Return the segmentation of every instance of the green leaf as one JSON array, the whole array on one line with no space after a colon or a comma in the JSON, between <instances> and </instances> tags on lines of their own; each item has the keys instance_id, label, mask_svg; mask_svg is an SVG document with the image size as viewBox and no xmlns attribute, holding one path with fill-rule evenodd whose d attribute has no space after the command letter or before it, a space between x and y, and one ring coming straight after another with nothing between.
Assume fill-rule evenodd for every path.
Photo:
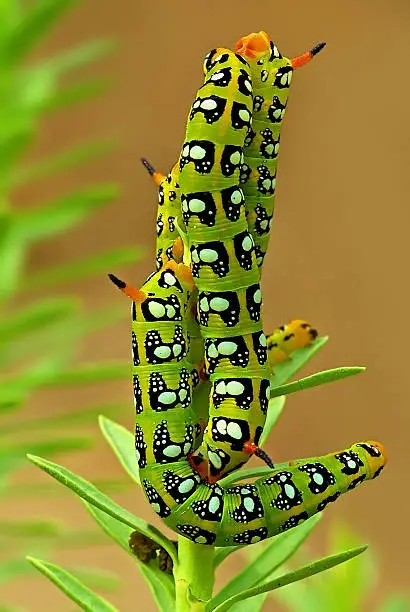
<instances>
[{"instance_id":1,"label":"green leaf","mask_svg":"<svg viewBox=\"0 0 410 612\"><path fill-rule=\"evenodd\" d=\"M134 435L125 428L104 416L100 415L99 420L100 429L124 469L135 483L140 485L139 470L137 464L135 449L135 440Z\"/></svg>"},{"instance_id":2,"label":"green leaf","mask_svg":"<svg viewBox=\"0 0 410 612\"><path fill-rule=\"evenodd\" d=\"M324 571L341 563L343 563L365 551L368 546L362 546L312 562L296 570L294 570L265 583L243 591L234 595L217 606L214 605L214 599L211 600L206 607L206 612L225 612L231 608L234 603L253 597L256 595L274 590Z\"/></svg>"},{"instance_id":3,"label":"green leaf","mask_svg":"<svg viewBox=\"0 0 410 612\"><path fill-rule=\"evenodd\" d=\"M328 337L324 336L317 339L313 342L311 346L296 350L288 359L274 367L274 374L272 377L270 382L271 386L271 395L274 388L281 386L296 374L302 367L308 363L319 350L324 347L328 340Z\"/></svg>"},{"instance_id":4,"label":"green leaf","mask_svg":"<svg viewBox=\"0 0 410 612\"><path fill-rule=\"evenodd\" d=\"M364 367L341 367L332 369L317 373L290 383L276 387L272 390L271 397L275 397L289 394L332 382L335 381L364 372L367 369Z\"/></svg>"},{"instance_id":5,"label":"green leaf","mask_svg":"<svg viewBox=\"0 0 410 612\"><path fill-rule=\"evenodd\" d=\"M260 612L265 601L269 595L269 593L264 593L255 596L250 599L238 602L231 607L231 612Z\"/></svg>"},{"instance_id":6,"label":"green leaf","mask_svg":"<svg viewBox=\"0 0 410 612\"><path fill-rule=\"evenodd\" d=\"M270 399L268 405L268 410L266 420L261 437L258 444L262 447L267 440L273 427L274 427L278 420L282 412L285 405L286 398L282 396L280 397L275 397Z\"/></svg>"},{"instance_id":7,"label":"green leaf","mask_svg":"<svg viewBox=\"0 0 410 612\"><path fill-rule=\"evenodd\" d=\"M73 473L67 469L59 465L38 457L31 455L27 455L29 460L67 487L71 489L80 497L108 514L119 521L131 527L135 530L153 540L168 551L175 564L177 560L175 549L171 541L169 540L157 529L131 513L112 500L89 482Z\"/></svg>"},{"instance_id":8,"label":"green leaf","mask_svg":"<svg viewBox=\"0 0 410 612\"><path fill-rule=\"evenodd\" d=\"M40 111L49 113L59 110L68 106L72 107L74 105L97 97L106 91L111 87L111 81L106 78L97 78L91 79L87 79L60 89L43 101L40 107Z\"/></svg>"},{"instance_id":9,"label":"green leaf","mask_svg":"<svg viewBox=\"0 0 410 612\"><path fill-rule=\"evenodd\" d=\"M109 602L97 595L66 570L54 564L31 557L26 558L31 564L48 578L72 600L78 604L82 609L92 612L116 612L116 609Z\"/></svg>"},{"instance_id":10,"label":"green leaf","mask_svg":"<svg viewBox=\"0 0 410 612\"><path fill-rule=\"evenodd\" d=\"M113 51L116 47L116 41L113 39L98 39L81 44L66 51L61 52L55 56L44 60L38 65L38 69L52 74L57 77L71 70L80 68L95 61L100 59Z\"/></svg>"},{"instance_id":11,"label":"green leaf","mask_svg":"<svg viewBox=\"0 0 410 612\"><path fill-rule=\"evenodd\" d=\"M25 165L21 165L13 170L9 187L17 187L36 180L45 178L49 176L54 176L59 172L71 169L102 156L111 151L115 146L115 141L111 140L95 140L76 145L59 153L55 153L49 157L44 158L39 161Z\"/></svg>"},{"instance_id":12,"label":"green leaf","mask_svg":"<svg viewBox=\"0 0 410 612\"><path fill-rule=\"evenodd\" d=\"M228 547L219 547L215 549L214 563L214 567L215 569L229 556L233 553L240 550L243 546L232 546Z\"/></svg>"},{"instance_id":13,"label":"green leaf","mask_svg":"<svg viewBox=\"0 0 410 612\"><path fill-rule=\"evenodd\" d=\"M16 214L15 219L15 232L17 241L28 243L44 239L62 232L79 223L92 211L97 207L107 204L115 198L118 192L117 187L111 184L105 184L72 193L55 201L40 207Z\"/></svg>"},{"instance_id":14,"label":"green leaf","mask_svg":"<svg viewBox=\"0 0 410 612\"><path fill-rule=\"evenodd\" d=\"M62 15L69 9L77 4L79 0L37 0L29 5L24 12L20 22L12 34L8 46L5 50L6 58L13 63L19 61L32 50L36 43L40 41Z\"/></svg>"},{"instance_id":15,"label":"green leaf","mask_svg":"<svg viewBox=\"0 0 410 612\"><path fill-rule=\"evenodd\" d=\"M30 568L24 560L25 559L16 558L14 559L8 559L0 562L0 584L6 584L23 575L29 572Z\"/></svg>"},{"instance_id":16,"label":"green leaf","mask_svg":"<svg viewBox=\"0 0 410 612\"><path fill-rule=\"evenodd\" d=\"M51 519L47 521L39 519L30 519L28 520L11 521L3 520L0 523L0 537L15 538L22 538L24 539L36 537L45 538L54 537L64 535L67 531L67 527L60 522L55 521Z\"/></svg>"},{"instance_id":17,"label":"green leaf","mask_svg":"<svg viewBox=\"0 0 410 612\"><path fill-rule=\"evenodd\" d=\"M410 597L406 594L397 594L391 596L378 608L378 612L408 612L410 609Z\"/></svg>"},{"instance_id":18,"label":"green leaf","mask_svg":"<svg viewBox=\"0 0 410 612\"><path fill-rule=\"evenodd\" d=\"M261 548L259 554L250 563L213 597L213 606L216 608L225 601L232 597L240 591L252 587L261 583L288 559L301 545L309 535L320 519L320 514L312 517L302 524L271 539L268 545Z\"/></svg>"},{"instance_id":19,"label":"green leaf","mask_svg":"<svg viewBox=\"0 0 410 612\"><path fill-rule=\"evenodd\" d=\"M71 452L90 448L92 440L88 437L68 437L64 438L34 442L26 442L20 441L7 443L3 440L0 449L0 472L6 474L15 469L24 463L27 450L37 453L42 453L53 456L57 454Z\"/></svg>"},{"instance_id":20,"label":"green leaf","mask_svg":"<svg viewBox=\"0 0 410 612\"><path fill-rule=\"evenodd\" d=\"M73 369L67 369L61 372L57 372L51 376L47 377L39 378L37 382L38 386L50 387L83 384L89 384L104 381L116 380L125 378L129 375L130 367L128 363L120 362L102 362L100 363L83 364Z\"/></svg>"},{"instance_id":21,"label":"green leaf","mask_svg":"<svg viewBox=\"0 0 410 612\"><path fill-rule=\"evenodd\" d=\"M104 590L117 590L121 584L120 578L112 572L98 568L76 567L72 567L68 570L78 579L86 582L93 588Z\"/></svg>"},{"instance_id":22,"label":"green leaf","mask_svg":"<svg viewBox=\"0 0 410 612\"><path fill-rule=\"evenodd\" d=\"M30 305L14 313L10 313L0 321L0 341L3 342L14 340L18 337L23 335L27 343L27 334L38 329L50 325L59 320L77 311L79 304L78 299L71 298L50 298L37 301Z\"/></svg>"},{"instance_id":23,"label":"green leaf","mask_svg":"<svg viewBox=\"0 0 410 612\"><path fill-rule=\"evenodd\" d=\"M162 612L169 612L174 609L175 603L175 594L174 583L170 576L162 572L159 568L157 560L153 560L148 564L143 564L131 551L129 547L129 539L133 530L129 527L119 522L97 508L85 502L84 503L91 515L105 532L110 537L118 544L129 554L130 554L138 565L143 576L147 582L159 609Z\"/></svg>"},{"instance_id":24,"label":"green leaf","mask_svg":"<svg viewBox=\"0 0 410 612\"><path fill-rule=\"evenodd\" d=\"M33 273L25 280L24 289L44 287L65 284L99 274L105 274L107 270L114 269L130 264L134 264L140 260L145 253L144 249L137 246L131 246L127 247L123 247L93 255L87 259L75 260L65 265L60 265L56 267L49 267Z\"/></svg>"}]
</instances>

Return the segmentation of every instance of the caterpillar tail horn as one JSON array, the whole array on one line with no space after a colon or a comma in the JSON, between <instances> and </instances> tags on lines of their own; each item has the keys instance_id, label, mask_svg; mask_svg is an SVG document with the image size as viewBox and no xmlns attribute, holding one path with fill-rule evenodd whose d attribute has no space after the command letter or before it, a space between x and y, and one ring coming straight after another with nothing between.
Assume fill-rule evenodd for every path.
<instances>
[{"instance_id":1,"label":"caterpillar tail horn","mask_svg":"<svg viewBox=\"0 0 410 612\"><path fill-rule=\"evenodd\" d=\"M321 42L315 46L309 51L302 54L290 60L293 69L296 69L306 64L326 46L326 42Z\"/></svg>"},{"instance_id":2,"label":"caterpillar tail horn","mask_svg":"<svg viewBox=\"0 0 410 612\"><path fill-rule=\"evenodd\" d=\"M259 458L266 463L266 465L272 469L274 469L275 465L274 463L267 453L255 444L250 442L246 442L244 446L244 451L254 455Z\"/></svg>"},{"instance_id":3,"label":"caterpillar tail horn","mask_svg":"<svg viewBox=\"0 0 410 612\"><path fill-rule=\"evenodd\" d=\"M142 157L141 160L142 163L154 181L157 186L159 186L166 177L166 176L159 172L155 170L155 169L147 159Z\"/></svg>"},{"instance_id":4,"label":"caterpillar tail horn","mask_svg":"<svg viewBox=\"0 0 410 612\"><path fill-rule=\"evenodd\" d=\"M148 296L145 292L130 285L126 283L114 275L109 273L108 276L112 283L121 290L121 291L135 302L140 303L144 302Z\"/></svg>"}]
</instances>

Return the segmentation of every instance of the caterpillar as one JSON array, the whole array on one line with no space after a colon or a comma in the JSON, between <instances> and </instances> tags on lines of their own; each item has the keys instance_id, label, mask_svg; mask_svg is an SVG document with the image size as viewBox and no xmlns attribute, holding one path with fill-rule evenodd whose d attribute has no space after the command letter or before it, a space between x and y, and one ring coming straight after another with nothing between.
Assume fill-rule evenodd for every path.
<instances>
[{"instance_id":1,"label":"caterpillar","mask_svg":"<svg viewBox=\"0 0 410 612\"><path fill-rule=\"evenodd\" d=\"M199 473L210 482L215 482L224 474L244 464L253 452L272 465L271 461L257 446L265 421L270 391L266 339L262 329L261 312L262 297L252 237L249 232L245 214L243 193L239 186L239 176L244 140L251 126L252 88L248 65L245 60L228 49L220 48L211 51L205 58L205 80L192 105L179 163L182 211L187 211L184 216L191 259L193 276L198 289L198 314L201 333L205 340L205 364L211 383L208 424L200 447L191 457L192 464Z\"/></svg>"},{"instance_id":2,"label":"caterpillar","mask_svg":"<svg viewBox=\"0 0 410 612\"><path fill-rule=\"evenodd\" d=\"M380 443L371 441L358 443L347 449L320 457L294 461L251 484L243 484L224 488L218 484L204 481L192 466L190 461L196 437L200 435L191 401L193 384L190 374L188 343L184 318L193 286L193 279L190 269L182 263L171 260L151 276L139 290L110 275L111 281L132 299L132 331L133 379L136 416L135 445L142 487L153 509L167 526L179 534L199 544L224 546L252 544L293 528L334 501L342 494L379 475L386 462L385 450ZM174 283L164 285L163 278L170 270L178 280L178 289ZM143 552L147 561L154 557L155 551L144 542ZM141 555L139 542L134 542L135 551Z\"/></svg>"},{"instance_id":3,"label":"caterpillar","mask_svg":"<svg viewBox=\"0 0 410 612\"><path fill-rule=\"evenodd\" d=\"M254 240L257 264L261 268L266 254L273 217L276 183L276 170L279 151L280 133L288 99L293 70L305 64L325 47L325 43L321 43L308 52L292 59L284 58L267 33L262 31L258 33L252 33L239 39L235 46L235 52L246 59L250 67L254 93L253 101L252 127L246 137L244 151L244 162L241 167L240 180L245 197L245 205L249 228Z\"/></svg>"}]
</instances>

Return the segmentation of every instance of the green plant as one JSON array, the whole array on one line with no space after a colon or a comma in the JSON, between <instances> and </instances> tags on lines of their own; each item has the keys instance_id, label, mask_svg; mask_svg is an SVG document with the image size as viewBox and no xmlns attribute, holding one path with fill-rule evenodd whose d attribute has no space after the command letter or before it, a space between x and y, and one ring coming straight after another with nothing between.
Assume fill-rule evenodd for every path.
<instances>
[{"instance_id":1,"label":"green plant","mask_svg":"<svg viewBox=\"0 0 410 612\"><path fill-rule=\"evenodd\" d=\"M290 570L281 568L298 550L320 519L320 515L313 517L301 525L270 540L251 547L251 559L246 568L216 595L212 596L215 571L228 555L240 551L241 547L216 548L195 544L180 536L177 546L155 527L128 511L87 481L65 468L42 458L30 455L29 460L76 493L83 501L90 514L105 532L129 554L134 555L128 542L135 531L153 544L153 548L167 553L173 564L173 578L160 570L156 554L148 563L144 563L134 556L136 562L150 588L159 610L166 612L173 610L180 612L190 611L221 612L228 610L239 612L242 608L257 612L271 592L336 566L362 553L367 547L358 545L334 552L328 556ZM327 338L320 338L313 346L297 351L292 359L276 367L274 381L274 395L269 404L267 426L264 432L264 442L282 412L286 394L338 380L362 372L364 368L339 368L323 372L291 382L287 382L326 343ZM55 565L30 557L29 561L85 610L114 610L111 604L90 590L65 570ZM125 471L135 484L139 485L139 477L134 455L134 435L114 422L101 415L100 426L103 434ZM244 469L227 476L219 482L223 486L247 478L256 477L269 472L269 468L259 467L254 469Z\"/></svg>"},{"instance_id":2,"label":"green plant","mask_svg":"<svg viewBox=\"0 0 410 612\"><path fill-rule=\"evenodd\" d=\"M108 152L114 144L108 139L81 141L64 150L56 151L49 157L34 159L23 157L35 141L44 119L54 113L98 96L108 86L104 80L76 76L76 70L89 65L113 50L113 40L93 40L43 59L32 59L29 54L48 34L50 30L66 12L78 3L74 0L38 0L31 2L4 0L0 5L0 298L1 317L0 322L0 495L3 502L13 497L27 497L40 490L29 483L16 484L11 476L24 462L27 450L52 456L58 453L88 448L92 442L90 435L76 433L76 427L91 422L103 406L82 406L75 412L57 413L39 418L28 412L23 421L19 413L40 390L56 387L75 386L125 377L129 368L123 363L91 363L72 366L76 350L87 333L108 325L123 316L123 309L101 309L88 314L79 296L69 292L70 282L100 273L111 265L117 266L137 261L138 249L133 246L94 254L87 259L73 259L65 264L30 270L27 265L33 246L57 237L77 226L99 209L115 199L118 189L114 183L101 183L60 195L50 202L35 203L22 207L16 204L20 188L29 188L36 180L54 176L61 172L71 170ZM76 534L62 523L28 518L24 520L3 519L0 530L0 583L8 582L28 568L19 561L20 552L36 543L42 550L63 539L75 545L96 540L96 533ZM12 560L6 550L14 550ZM72 433L64 434L66 428Z\"/></svg>"}]
</instances>

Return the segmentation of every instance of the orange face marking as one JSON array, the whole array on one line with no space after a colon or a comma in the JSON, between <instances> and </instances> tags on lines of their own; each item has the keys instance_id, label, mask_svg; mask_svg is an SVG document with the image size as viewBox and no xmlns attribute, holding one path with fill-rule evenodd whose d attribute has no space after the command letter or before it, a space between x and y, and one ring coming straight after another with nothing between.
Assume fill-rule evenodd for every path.
<instances>
[{"instance_id":1,"label":"orange face marking","mask_svg":"<svg viewBox=\"0 0 410 612\"><path fill-rule=\"evenodd\" d=\"M234 51L245 58L253 59L258 58L264 54L270 47L271 40L268 34L263 31L256 33L251 33L248 35L240 38L235 45Z\"/></svg>"}]
</instances>

